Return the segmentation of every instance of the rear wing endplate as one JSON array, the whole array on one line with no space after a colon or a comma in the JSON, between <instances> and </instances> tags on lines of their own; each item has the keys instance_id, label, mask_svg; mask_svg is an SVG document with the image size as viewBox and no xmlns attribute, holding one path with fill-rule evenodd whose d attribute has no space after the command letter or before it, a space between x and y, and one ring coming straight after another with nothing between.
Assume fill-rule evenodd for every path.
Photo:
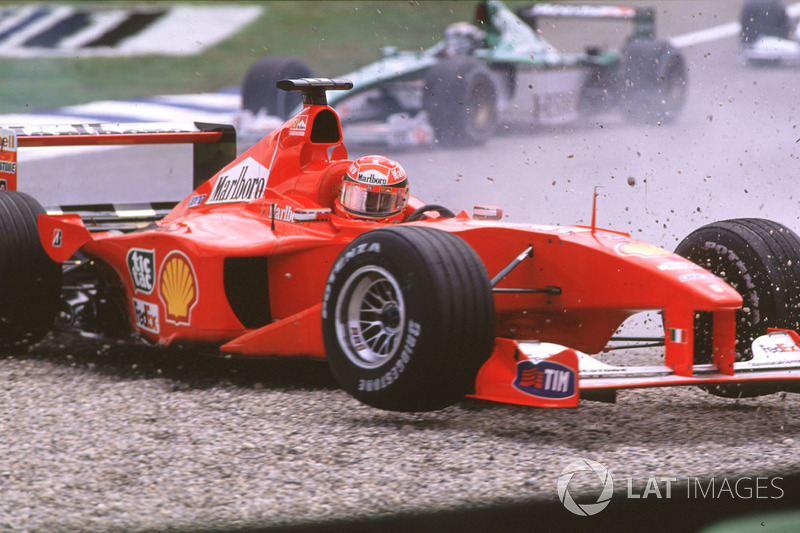
<instances>
[{"instance_id":1,"label":"rear wing endplate","mask_svg":"<svg viewBox=\"0 0 800 533\"><path fill-rule=\"evenodd\" d=\"M537 29L538 19L542 17L557 18L583 18L607 20L632 20L635 29L629 39L653 39L655 35L655 12L653 8L647 7L638 7L591 5L553 4L535 4L517 9L517 15L534 29Z\"/></svg>"}]
</instances>

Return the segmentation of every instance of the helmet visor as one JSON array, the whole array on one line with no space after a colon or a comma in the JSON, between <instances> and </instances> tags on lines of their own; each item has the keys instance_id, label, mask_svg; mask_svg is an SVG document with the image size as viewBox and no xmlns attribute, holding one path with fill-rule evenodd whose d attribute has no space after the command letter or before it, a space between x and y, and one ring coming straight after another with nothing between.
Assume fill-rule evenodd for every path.
<instances>
[{"instance_id":1,"label":"helmet visor","mask_svg":"<svg viewBox=\"0 0 800 533\"><path fill-rule=\"evenodd\" d=\"M340 201L343 207L354 213L375 216L386 216L397 213L405 207L406 197L405 188L387 187L372 185L366 185L350 182L346 182L343 187Z\"/></svg>"}]
</instances>

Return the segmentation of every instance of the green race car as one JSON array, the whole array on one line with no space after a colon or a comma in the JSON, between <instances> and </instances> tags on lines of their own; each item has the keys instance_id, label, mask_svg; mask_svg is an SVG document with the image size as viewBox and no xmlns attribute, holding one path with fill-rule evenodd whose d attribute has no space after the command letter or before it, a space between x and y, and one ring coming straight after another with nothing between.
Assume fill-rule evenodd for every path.
<instances>
[{"instance_id":1,"label":"green race car","mask_svg":"<svg viewBox=\"0 0 800 533\"><path fill-rule=\"evenodd\" d=\"M680 113L686 97L687 73L681 53L666 41L654 39L654 13L649 8L560 4L533 4L512 12L501 1L479 1L473 22L459 22L449 25L441 42L423 51L400 51L394 48L384 48L382 59L341 77L353 81L354 90L332 94L328 100L341 117L343 127L351 142L380 142L395 146L419 145L436 142L447 145L475 145L484 142L502 124L521 122L537 125L567 124L580 117L618 108L625 117L638 122L668 122ZM247 73L242 88L242 114L237 123L241 135L260 134L293 115L301 106L297 95L278 90L274 84L281 78L314 77L307 63L296 57L270 55L262 58ZM621 50L602 50L594 46L577 53L558 52L537 30L537 24L542 17L567 17L587 19L632 20L633 30Z\"/></svg>"}]
</instances>

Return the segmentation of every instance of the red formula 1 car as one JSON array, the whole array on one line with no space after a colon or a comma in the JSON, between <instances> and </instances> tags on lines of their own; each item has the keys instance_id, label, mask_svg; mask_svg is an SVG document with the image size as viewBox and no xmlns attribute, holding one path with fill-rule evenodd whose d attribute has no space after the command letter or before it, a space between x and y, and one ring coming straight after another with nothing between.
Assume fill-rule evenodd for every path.
<instances>
[{"instance_id":1,"label":"red formula 1 car","mask_svg":"<svg viewBox=\"0 0 800 533\"><path fill-rule=\"evenodd\" d=\"M800 340L794 332L799 293L796 280L800 239L786 228L764 220L737 220L701 228L681 243L681 251L709 269L624 233L589 226L555 227L500 222L498 207L476 207L473 216L411 198L398 204L393 223L343 216L337 206L343 177L352 172L336 112L326 102L326 91L350 88L344 80L297 79L278 82L281 89L301 91L305 106L296 116L203 182L161 219L119 220L94 214L49 214L29 195L13 191L0 192L0 300L0 338L5 346L24 338L39 337L51 328L168 346L183 345L231 356L326 358L341 387L361 401L386 410L417 411L440 409L467 395L489 400L548 407L577 405L579 398L627 387L698 384L722 394L754 394L793 387L800 376ZM663 310L663 364L641 367L612 366L588 355L605 351L620 325L631 315L648 310ZM20 146L39 144L190 141L201 147L224 139L230 132L207 129L148 132L80 127L51 134L18 129ZM725 270L745 296L740 293L708 269ZM374 191L386 192L377 177ZM367 189L347 191L356 197Z\"/></svg>"}]
</instances>

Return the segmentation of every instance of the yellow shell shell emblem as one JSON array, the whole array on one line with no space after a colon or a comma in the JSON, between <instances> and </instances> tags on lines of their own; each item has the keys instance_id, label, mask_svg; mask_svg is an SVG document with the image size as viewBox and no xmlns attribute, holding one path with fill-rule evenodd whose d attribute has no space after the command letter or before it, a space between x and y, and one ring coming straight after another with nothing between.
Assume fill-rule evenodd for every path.
<instances>
[{"instance_id":1,"label":"yellow shell shell emblem","mask_svg":"<svg viewBox=\"0 0 800 533\"><path fill-rule=\"evenodd\" d=\"M635 242L637 243L628 243L618 246L618 251L623 255L633 255L647 257L669 255L671 252L652 244Z\"/></svg>"},{"instance_id":2,"label":"yellow shell shell emblem","mask_svg":"<svg viewBox=\"0 0 800 533\"><path fill-rule=\"evenodd\" d=\"M162 264L161 273L159 277L159 288L162 300L166 307L166 320L172 323L190 325L190 312L197 301L197 290L194 272L193 268L188 259L181 252L173 251L165 259Z\"/></svg>"}]
</instances>

